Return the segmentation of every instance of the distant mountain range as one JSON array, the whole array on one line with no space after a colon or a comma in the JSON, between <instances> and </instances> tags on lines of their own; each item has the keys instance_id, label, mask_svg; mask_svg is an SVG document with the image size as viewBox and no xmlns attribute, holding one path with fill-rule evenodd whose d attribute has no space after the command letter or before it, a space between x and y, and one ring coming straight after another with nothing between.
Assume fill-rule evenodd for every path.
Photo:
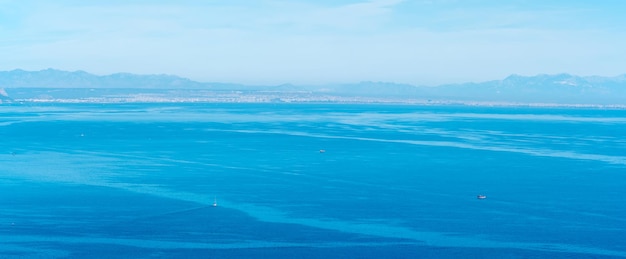
<instances>
[{"instance_id":1,"label":"distant mountain range","mask_svg":"<svg viewBox=\"0 0 626 259\"><path fill-rule=\"evenodd\" d=\"M71 93L72 98L81 98L93 97L94 92L111 95L149 93L159 92L161 96L174 93L179 98L187 90L195 90L194 95L199 95L199 91L237 91L273 93L280 96L291 93L301 93L297 100L309 97L318 96L335 96L343 100L350 97L402 100L436 100L494 102L585 104L607 104L626 105L626 74L614 77L589 76L585 77L567 74L526 76L512 75L504 79L477 83L452 84L430 87L378 82L363 82L351 84L307 86L289 84L270 86L252 86L239 84L200 82L172 75L142 75L122 73L100 76L81 71L74 72L51 69L36 71L17 70L0 71L0 101L15 98L15 94L22 98L42 96L42 92L52 93L49 89L61 89L66 95ZM66 98L62 97L51 96L57 98Z\"/></svg>"},{"instance_id":2,"label":"distant mountain range","mask_svg":"<svg viewBox=\"0 0 626 259\"><path fill-rule=\"evenodd\" d=\"M188 79L170 75L139 75L127 73L118 73L104 76L100 76L81 71L76 71L72 72L53 69L49 69L37 71L27 71L18 69L10 71L0 71L0 87L7 88L19 88L23 87L36 88L202 88L207 86L207 84L193 81Z\"/></svg>"}]
</instances>

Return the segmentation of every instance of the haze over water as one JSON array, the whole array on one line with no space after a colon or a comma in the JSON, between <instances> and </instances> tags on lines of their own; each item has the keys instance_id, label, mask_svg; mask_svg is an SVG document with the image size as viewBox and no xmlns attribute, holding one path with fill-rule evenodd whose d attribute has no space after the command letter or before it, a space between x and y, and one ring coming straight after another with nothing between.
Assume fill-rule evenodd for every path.
<instances>
[{"instance_id":1,"label":"haze over water","mask_svg":"<svg viewBox=\"0 0 626 259\"><path fill-rule=\"evenodd\" d=\"M626 211L624 194L626 110L514 108L447 106L317 104L67 104L23 105L4 105L0 113L0 209L0 257L120 257L321 258L488 258L603 258L626 257Z\"/></svg>"}]
</instances>

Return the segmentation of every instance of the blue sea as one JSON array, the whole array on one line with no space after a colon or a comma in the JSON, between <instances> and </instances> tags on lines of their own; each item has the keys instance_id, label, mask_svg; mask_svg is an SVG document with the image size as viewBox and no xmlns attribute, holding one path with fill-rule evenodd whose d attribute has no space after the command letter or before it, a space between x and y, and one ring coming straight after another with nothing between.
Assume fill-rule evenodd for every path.
<instances>
[{"instance_id":1,"label":"blue sea","mask_svg":"<svg viewBox=\"0 0 626 259\"><path fill-rule=\"evenodd\" d=\"M203 104L3 104L0 112L0 258L626 258L626 110L607 109L347 104Z\"/></svg>"}]
</instances>

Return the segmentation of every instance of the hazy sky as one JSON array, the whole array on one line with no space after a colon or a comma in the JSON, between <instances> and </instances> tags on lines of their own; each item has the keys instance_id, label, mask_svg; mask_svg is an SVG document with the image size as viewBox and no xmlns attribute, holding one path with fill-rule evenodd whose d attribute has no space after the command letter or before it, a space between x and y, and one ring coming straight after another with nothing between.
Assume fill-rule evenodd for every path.
<instances>
[{"instance_id":1,"label":"hazy sky","mask_svg":"<svg viewBox=\"0 0 626 259\"><path fill-rule=\"evenodd\" d=\"M52 68L67 70L82 70L100 75L121 72L148 74L174 74L195 80L258 84L312 84L381 81L422 85L500 79L514 73L525 75L564 73L611 76L626 73L626 1L526 0L370 0L201 0L195 1L175 0L58 0L52 1L0 0L0 70L24 69L33 70Z\"/></svg>"}]
</instances>

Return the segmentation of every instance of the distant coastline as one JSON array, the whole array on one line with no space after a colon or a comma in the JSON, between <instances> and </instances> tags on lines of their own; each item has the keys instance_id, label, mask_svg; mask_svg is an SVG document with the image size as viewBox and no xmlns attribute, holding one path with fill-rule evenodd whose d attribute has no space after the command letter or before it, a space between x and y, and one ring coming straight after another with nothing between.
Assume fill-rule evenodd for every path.
<instances>
[{"instance_id":1,"label":"distant coastline","mask_svg":"<svg viewBox=\"0 0 626 259\"><path fill-rule=\"evenodd\" d=\"M431 87L381 82L364 82L349 84L321 85L311 86L286 84L270 86L246 85L227 83L210 83L198 82L172 75L141 75L122 73L100 76L81 71L66 71L51 69L36 71L15 70L9 71L0 71L0 103L156 103L209 102L232 103L374 103L434 105L509 106L552 107L583 107L624 109L626 105L626 74L614 77L578 76L567 74L527 76L512 75L504 79L477 83L454 84Z\"/></svg>"},{"instance_id":2,"label":"distant coastline","mask_svg":"<svg viewBox=\"0 0 626 259\"><path fill-rule=\"evenodd\" d=\"M96 104L148 103L158 104L187 103L269 103L278 104L282 103L303 104L378 104L401 105L438 106L471 106L494 107L524 107L547 108L583 108L606 109L626 109L626 104L602 104L548 103L530 102L526 103L520 102L480 101L456 100L442 100L395 98L358 97L353 97L326 95L319 95L307 92L294 93L270 92L213 91L164 89L145 92L128 93L128 88L125 94L114 94L114 89L98 89L109 94L101 96L65 97L55 97L40 92L42 91L56 93L62 92L79 94L99 92L93 89L53 89L20 89L21 96L32 90L31 94L37 97L8 98L0 99L0 104L87 104L91 103ZM7 89L11 92L17 89Z\"/></svg>"}]
</instances>

